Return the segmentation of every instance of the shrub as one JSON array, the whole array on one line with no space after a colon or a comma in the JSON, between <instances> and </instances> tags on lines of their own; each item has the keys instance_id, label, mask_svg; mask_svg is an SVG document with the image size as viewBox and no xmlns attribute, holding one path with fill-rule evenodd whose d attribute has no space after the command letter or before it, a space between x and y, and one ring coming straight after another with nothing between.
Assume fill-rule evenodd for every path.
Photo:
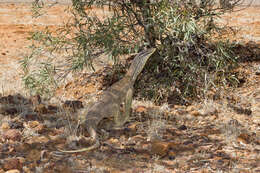
<instances>
[{"instance_id":1,"label":"shrub","mask_svg":"<svg viewBox=\"0 0 260 173\"><path fill-rule=\"evenodd\" d=\"M54 32L47 30L34 33L30 38L33 42L32 50L32 54L25 58L22 62L24 73L23 79L26 86L34 92L41 93L50 93L68 74L77 72L86 68L93 68L92 63L95 58L102 54L106 54L117 63L120 55L135 53L145 48L152 47L157 47L157 52L148 63L143 74L139 78L136 84L137 94L141 97L154 100L157 104L163 101L168 101L174 97L179 98L186 100L190 98L198 98L205 94L205 89L216 88L220 86L232 85L236 85L238 81L231 70L236 66L236 58L232 51L233 44L228 41L223 39L222 33L228 29L223 26L219 26L216 21L223 14L232 10L242 0L221 0L219 6L215 0L145 0L141 1L137 0L122 0L118 1L108 0L72 0L72 7L70 11L73 16L69 22ZM97 7L106 10L108 14L104 17L98 16L92 8ZM57 58L60 55L64 56Z\"/></svg>"}]
</instances>

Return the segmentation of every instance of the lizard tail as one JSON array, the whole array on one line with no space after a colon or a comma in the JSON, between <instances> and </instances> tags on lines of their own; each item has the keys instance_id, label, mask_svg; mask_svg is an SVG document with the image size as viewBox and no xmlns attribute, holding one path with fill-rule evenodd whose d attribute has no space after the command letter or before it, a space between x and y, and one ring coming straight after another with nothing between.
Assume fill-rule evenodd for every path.
<instances>
[{"instance_id":1,"label":"lizard tail","mask_svg":"<svg viewBox=\"0 0 260 173\"><path fill-rule=\"evenodd\" d=\"M140 74L144 67L147 61L151 55L155 52L156 48L152 48L145 50L137 54L136 56L132 62L132 63L128 71L127 72L126 76L130 77L132 81L133 82L134 82L139 74Z\"/></svg>"},{"instance_id":2,"label":"lizard tail","mask_svg":"<svg viewBox=\"0 0 260 173\"><path fill-rule=\"evenodd\" d=\"M93 145L89 147L76 150L59 150L59 152L66 153L77 153L89 151L93 150L100 147L100 143L98 139L97 141L96 139L95 144L93 144Z\"/></svg>"}]
</instances>

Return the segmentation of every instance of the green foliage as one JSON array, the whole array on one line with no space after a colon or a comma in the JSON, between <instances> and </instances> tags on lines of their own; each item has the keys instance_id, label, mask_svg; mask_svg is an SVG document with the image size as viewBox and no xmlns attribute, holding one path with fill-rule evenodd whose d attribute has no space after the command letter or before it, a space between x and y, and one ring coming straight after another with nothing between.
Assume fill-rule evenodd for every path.
<instances>
[{"instance_id":1,"label":"green foliage","mask_svg":"<svg viewBox=\"0 0 260 173\"><path fill-rule=\"evenodd\" d=\"M31 9L32 15L33 17L37 17L41 16L44 12L41 11L41 9L42 9L44 5L43 2L40 2L37 0L32 3L32 8Z\"/></svg>"},{"instance_id":2,"label":"green foliage","mask_svg":"<svg viewBox=\"0 0 260 173\"><path fill-rule=\"evenodd\" d=\"M168 101L173 93L177 91L184 99L193 97L197 97L205 93L205 88L209 89L215 87L226 85L236 85L238 82L232 72L236 64L236 58L232 52L232 44L227 41L218 38L225 29L217 25L215 21L222 14L233 9L240 0L222 0L220 6L216 4L216 0L163 0L153 1L123 0L119 1L109 0L72 0L72 7L70 11L73 16L70 21L55 32L51 32L46 29L45 32L34 33L30 39L33 40L32 54L23 60L24 74L24 81L26 86L35 92L41 92L48 93L55 88L51 83L57 85L60 80L65 78L69 73L78 71L88 67L92 68L93 59L102 54L106 54L117 62L118 56L137 52L147 47L157 47L157 53L147 65L145 71L136 85L140 96L145 98L152 99L157 102ZM102 9L106 12L105 16L95 13L94 7L98 7ZM33 59L37 59L35 62L41 65L32 65ZM62 53L63 57L56 58ZM58 61L59 58L63 60Z\"/></svg>"}]
</instances>

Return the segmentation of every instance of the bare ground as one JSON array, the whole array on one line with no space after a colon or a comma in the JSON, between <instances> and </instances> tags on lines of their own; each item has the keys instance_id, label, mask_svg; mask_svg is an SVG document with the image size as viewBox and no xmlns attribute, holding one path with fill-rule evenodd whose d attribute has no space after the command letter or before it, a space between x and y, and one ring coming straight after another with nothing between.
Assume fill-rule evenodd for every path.
<instances>
[{"instance_id":1,"label":"bare ground","mask_svg":"<svg viewBox=\"0 0 260 173\"><path fill-rule=\"evenodd\" d=\"M0 102L1 106L0 119L0 173L10 170L24 172L168 172L256 172L260 172L260 74L260 7L252 7L228 15L221 20L232 26L239 27L241 31L236 35L230 36L230 39L239 41L247 45L238 50L245 56L238 70L243 74L244 85L229 92L224 91L219 94L219 100L208 99L203 102L188 106L174 106L164 105L159 107L150 102L134 101L131 121L125 125L125 129L111 130L108 136L102 140L103 144L99 150L87 153L64 155L55 152L59 148L78 148L84 146L85 142L83 135L88 136L77 125L77 115L85 115L74 112L74 108L58 101L54 104L42 101L39 105L39 98L29 97L22 84L20 76L19 60L28 53L30 42L26 39L31 31L42 29L46 26L54 27L63 23L68 17L63 12L65 5L50 7L47 14L39 19L31 19L30 4L21 4L1 3L0 8L0 73L1 95ZM67 99L80 99L87 108L87 96L91 97L93 93L100 92L100 81L102 77L97 72L87 81L83 80L85 74L61 87L57 92L57 96L63 101Z\"/></svg>"}]
</instances>

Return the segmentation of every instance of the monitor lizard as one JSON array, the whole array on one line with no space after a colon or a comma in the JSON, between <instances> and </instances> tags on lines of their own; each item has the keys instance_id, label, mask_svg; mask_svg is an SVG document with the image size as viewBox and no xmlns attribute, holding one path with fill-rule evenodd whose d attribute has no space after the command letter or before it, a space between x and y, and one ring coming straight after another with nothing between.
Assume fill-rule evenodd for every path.
<instances>
[{"instance_id":1,"label":"monitor lizard","mask_svg":"<svg viewBox=\"0 0 260 173\"><path fill-rule=\"evenodd\" d=\"M89 134L91 139L94 143L93 145L89 147L76 150L59 150L60 152L65 153L75 153L89 151L97 148L101 145L97 135L97 131L98 125L103 119L113 117L115 126L120 126L124 124L128 119L130 115L131 107L132 104L133 86L138 76L141 72L150 56L155 52L156 48L151 48L138 53L135 57L131 64L131 65L126 74L122 79L115 83L105 91L101 94L101 99L92 106L86 114L86 118L83 124L86 128ZM119 106L123 103L123 111L121 111L122 107Z\"/></svg>"}]
</instances>

